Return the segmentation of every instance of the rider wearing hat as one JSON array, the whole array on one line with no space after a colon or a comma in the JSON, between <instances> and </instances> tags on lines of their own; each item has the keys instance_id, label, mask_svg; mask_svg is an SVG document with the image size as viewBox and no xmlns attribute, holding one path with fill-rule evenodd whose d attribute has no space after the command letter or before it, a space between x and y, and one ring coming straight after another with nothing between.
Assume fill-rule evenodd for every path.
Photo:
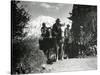
<instances>
[{"instance_id":1,"label":"rider wearing hat","mask_svg":"<svg viewBox=\"0 0 100 75\"><path fill-rule=\"evenodd\" d=\"M58 18L57 17L56 22L53 26L52 31L53 31L52 35L53 37L60 38L61 36L61 28L60 19Z\"/></svg>"}]
</instances>

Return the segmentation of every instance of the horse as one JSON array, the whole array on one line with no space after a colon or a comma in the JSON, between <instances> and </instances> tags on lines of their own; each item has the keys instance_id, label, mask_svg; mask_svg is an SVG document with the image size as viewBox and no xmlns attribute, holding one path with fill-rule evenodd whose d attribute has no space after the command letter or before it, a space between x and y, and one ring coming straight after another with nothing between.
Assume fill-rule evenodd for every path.
<instances>
[{"instance_id":1,"label":"horse","mask_svg":"<svg viewBox=\"0 0 100 75\"><path fill-rule=\"evenodd\" d=\"M39 40L39 45L41 50L43 50L43 51L46 56L48 60L52 59L51 56L51 54L54 54L54 50L56 46L55 47L56 43L55 45L55 40L52 36L52 28L50 27L48 27L46 31L45 37L41 37L43 38ZM56 59L54 56L53 60L55 58Z\"/></svg>"},{"instance_id":2,"label":"horse","mask_svg":"<svg viewBox=\"0 0 100 75\"><path fill-rule=\"evenodd\" d=\"M59 59L63 60L64 56L64 30L62 24L58 30L59 30L59 31L57 35L55 36L57 37L53 37L55 40L55 45L56 57L56 61L60 60Z\"/></svg>"}]
</instances>

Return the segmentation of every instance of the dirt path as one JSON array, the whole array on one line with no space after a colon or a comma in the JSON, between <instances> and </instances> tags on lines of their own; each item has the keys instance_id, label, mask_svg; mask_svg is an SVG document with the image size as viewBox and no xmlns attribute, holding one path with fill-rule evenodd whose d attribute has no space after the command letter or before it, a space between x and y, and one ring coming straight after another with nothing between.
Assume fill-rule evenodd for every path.
<instances>
[{"instance_id":1,"label":"dirt path","mask_svg":"<svg viewBox=\"0 0 100 75\"><path fill-rule=\"evenodd\" d=\"M47 63L46 67L47 71L50 72L58 72L71 71L76 71L89 70L96 70L97 68L97 58L95 57L91 57L93 58L77 58L69 59L59 60L58 62L54 62L52 65L48 65Z\"/></svg>"}]
</instances>

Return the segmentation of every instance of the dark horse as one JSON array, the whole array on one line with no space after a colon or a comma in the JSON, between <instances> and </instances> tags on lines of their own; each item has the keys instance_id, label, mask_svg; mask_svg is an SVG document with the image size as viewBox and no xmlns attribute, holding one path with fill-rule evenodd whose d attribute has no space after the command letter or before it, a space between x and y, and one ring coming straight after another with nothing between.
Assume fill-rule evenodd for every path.
<instances>
[{"instance_id":1,"label":"dark horse","mask_svg":"<svg viewBox=\"0 0 100 75\"><path fill-rule=\"evenodd\" d=\"M52 51L52 54L56 46L55 41L55 40L52 36L52 31L51 27L48 27L46 31L45 37L41 37L43 38L39 40L40 49L43 50L44 54L46 55L48 60L50 59L50 54Z\"/></svg>"},{"instance_id":2,"label":"dark horse","mask_svg":"<svg viewBox=\"0 0 100 75\"><path fill-rule=\"evenodd\" d=\"M50 27L48 29L47 27L46 36L47 37L43 37L42 41L41 38L39 41L40 49L44 51L44 53L47 57L48 60L50 58L50 54L52 51L55 55L55 60L58 61L58 57L59 58L63 59L63 53L64 55L63 47L64 43L63 45L63 39L60 38L60 39L57 38L52 36L52 30Z\"/></svg>"}]
</instances>

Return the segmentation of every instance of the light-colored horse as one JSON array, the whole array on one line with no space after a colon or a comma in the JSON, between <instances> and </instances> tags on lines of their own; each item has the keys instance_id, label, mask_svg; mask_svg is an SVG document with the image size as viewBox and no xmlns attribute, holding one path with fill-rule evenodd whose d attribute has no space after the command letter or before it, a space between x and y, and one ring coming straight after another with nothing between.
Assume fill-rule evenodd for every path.
<instances>
[{"instance_id":1,"label":"light-colored horse","mask_svg":"<svg viewBox=\"0 0 100 75\"><path fill-rule=\"evenodd\" d=\"M52 29L50 27L49 32L49 38L50 38L54 41L51 43L55 46L53 46L55 51L56 56L56 60L57 62L60 56L61 61L62 59L63 61L64 53L64 30L62 26L61 29L61 36L60 37L62 38L58 39L57 38L52 36ZM58 36L58 38L59 38L59 37ZM50 51L50 50L49 49L49 51Z\"/></svg>"}]
</instances>

